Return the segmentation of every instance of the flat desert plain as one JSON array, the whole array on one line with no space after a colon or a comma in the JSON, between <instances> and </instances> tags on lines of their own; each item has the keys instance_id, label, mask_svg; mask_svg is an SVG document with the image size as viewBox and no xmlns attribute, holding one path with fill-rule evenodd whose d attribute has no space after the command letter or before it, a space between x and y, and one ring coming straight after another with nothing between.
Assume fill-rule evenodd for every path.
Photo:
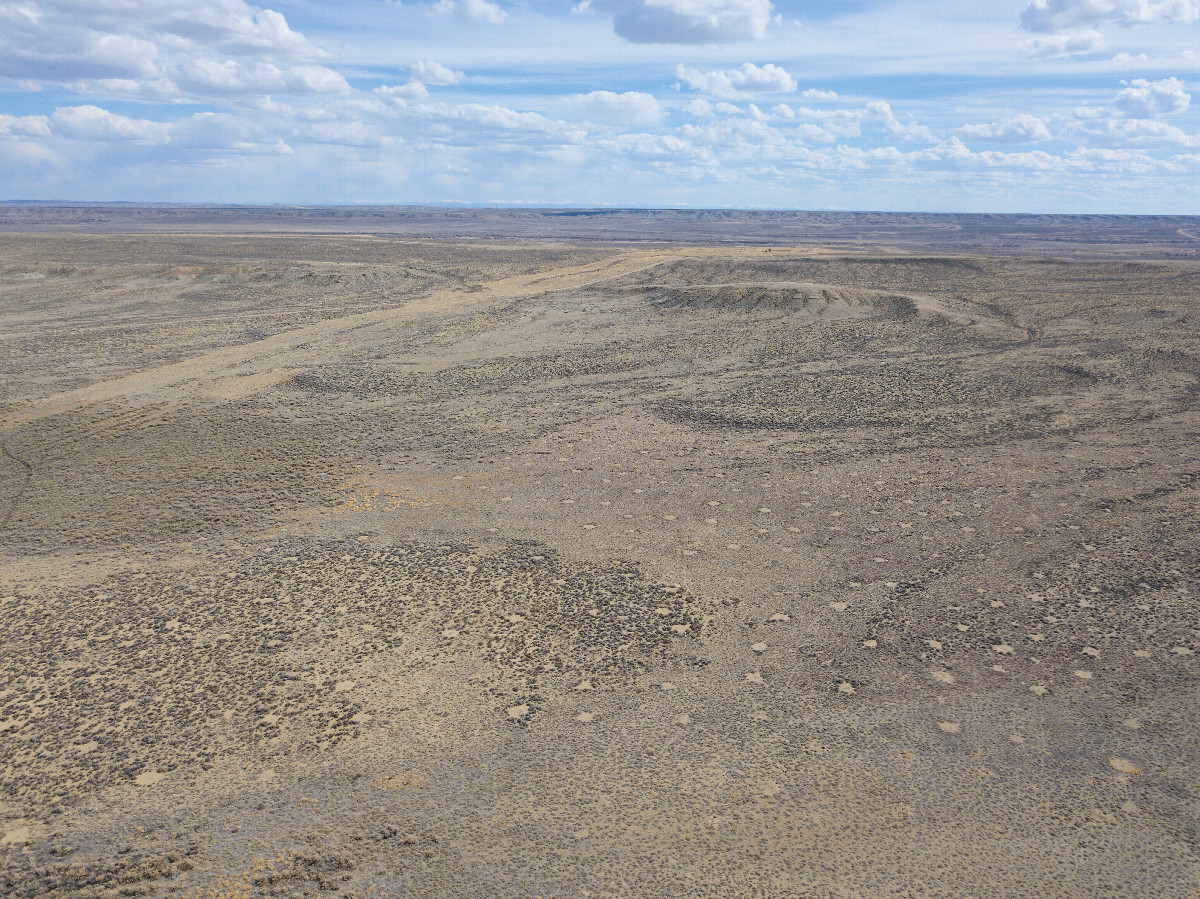
<instances>
[{"instance_id":1,"label":"flat desert plain","mask_svg":"<svg viewBox=\"0 0 1200 899\"><path fill-rule=\"evenodd\" d=\"M1186 222L1039 220L1004 237L1005 222L849 220L799 236L794 223L733 217L637 230L637 219L479 215L414 234L412 219L271 230L255 219L235 234L224 223L58 217L39 209L4 213L0 263L0 894L16 897L879 897L1197 897L1200 889L1200 227Z\"/></svg>"}]
</instances>

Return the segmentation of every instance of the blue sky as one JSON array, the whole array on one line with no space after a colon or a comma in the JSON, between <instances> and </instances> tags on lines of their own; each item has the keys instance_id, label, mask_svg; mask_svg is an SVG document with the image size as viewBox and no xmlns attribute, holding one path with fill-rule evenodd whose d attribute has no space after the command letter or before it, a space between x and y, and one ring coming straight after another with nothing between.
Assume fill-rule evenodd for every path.
<instances>
[{"instance_id":1,"label":"blue sky","mask_svg":"<svg viewBox=\"0 0 1200 899\"><path fill-rule=\"evenodd\" d=\"M261 203L426 203L732 207L1016 212L1200 213L1200 109L1190 104L1200 62L1200 0L1001 0L969 6L946 2L754 0L395 0L281 0L262 6L238 0L0 0L0 198Z\"/></svg>"}]
</instances>

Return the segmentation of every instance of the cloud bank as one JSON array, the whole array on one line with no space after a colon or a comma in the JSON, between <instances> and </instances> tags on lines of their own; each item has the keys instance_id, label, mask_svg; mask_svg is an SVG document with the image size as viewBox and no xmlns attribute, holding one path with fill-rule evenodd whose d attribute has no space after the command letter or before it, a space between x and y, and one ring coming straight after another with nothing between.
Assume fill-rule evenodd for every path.
<instances>
[{"instance_id":1,"label":"cloud bank","mask_svg":"<svg viewBox=\"0 0 1200 899\"><path fill-rule=\"evenodd\" d=\"M323 63L330 56L291 28L282 14L237 0L198 0L184 4L161 0L138 2L135 15L124 0L95 0L86 4L60 0L27 0L19 4L0 4L0 75L24 81L65 85L79 92L174 100L253 93L337 94L350 90L345 77Z\"/></svg>"},{"instance_id":2,"label":"cloud bank","mask_svg":"<svg viewBox=\"0 0 1200 899\"><path fill-rule=\"evenodd\" d=\"M495 0L424 0L408 3L349 0L338 6L289 4L288 15L242 0L140 0L133 15L128 0L0 0L0 197L259 202L484 202L499 196L532 203L767 206L1082 211L1200 211L1200 112L1190 104L1200 65L1194 46L1200 0L1036 0L1018 9L982 6L966 17L940 6L918 21L884 4L829 5L810 21L788 19L767 0L593 0L576 7ZM958 54L940 37L950 28L957 36Z\"/></svg>"}]
</instances>

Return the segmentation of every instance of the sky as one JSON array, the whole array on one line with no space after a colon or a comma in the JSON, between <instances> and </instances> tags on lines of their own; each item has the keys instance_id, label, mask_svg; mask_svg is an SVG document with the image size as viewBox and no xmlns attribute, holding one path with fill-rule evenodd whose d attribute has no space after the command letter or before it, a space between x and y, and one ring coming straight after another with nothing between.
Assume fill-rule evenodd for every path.
<instances>
[{"instance_id":1,"label":"sky","mask_svg":"<svg viewBox=\"0 0 1200 899\"><path fill-rule=\"evenodd\" d=\"M1190 102L1200 79L1200 0L996 0L975 3L893 0L275 0L266 7L240 0L0 0L0 199L285 204L421 204L828 209L983 212L1200 213L1200 106Z\"/></svg>"}]
</instances>

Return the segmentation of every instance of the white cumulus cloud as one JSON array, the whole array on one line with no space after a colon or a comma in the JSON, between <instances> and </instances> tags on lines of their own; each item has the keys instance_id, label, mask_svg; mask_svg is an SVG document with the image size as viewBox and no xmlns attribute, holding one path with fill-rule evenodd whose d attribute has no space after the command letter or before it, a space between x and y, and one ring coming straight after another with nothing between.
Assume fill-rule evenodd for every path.
<instances>
[{"instance_id":1,"label":"white cumulus cloud","mask_svg":"<svg viewBox=\"0 0 1200 899\"><path fill-rule=\"evenodd\" d=\"M1022 47L1029 55L1044 57L1063 57L1097 52L1108 44L1102 28L1127 28L1139 25L1158 25L1170 23L1189 23L1200 20L1200 0L1032 0L1021 13L1020 28L1037 36L1023 42Z\"/></svg>"},{"instance_id":2,"label":"white cumulus cloud","mask_svg":"<svg viewBox=\"0 0 1200 899\"><path fill-rule=\"evenodd\" d=\"M1096 52L1108 45L1103 33L1093 29L1083 29L1054 34L1040 35L1024 41L1021 46L1028 55L1042 58L1071 56Z\"/></svg>"},{"instance_id":3,"label":"white cumulus cloud","mask_svg":"<svg viewBox=\"0 0 1200 899\"><path fill-rule=\"evenodd\" d=\"M445 16L452 16L461 20L474 23L480 23L501 24L507 17L507 12L489 0L439 0L433 7L435 13Z\"/></svg>"},{"instance_id":4,"label":"white cumulus cloud","mask_svg":"<svg viewBox=\"0 0 1200 899\"><path fill-rule=\"evenodd\" d=\"M180 99L190 96L277 92L346 93L350 87L341 75L320 64L329 55L290 28L283 14L239 0L192 0L186 4L165 0L90 0L86 3L69 0L25 0L20 5L0 2L0 76L67 86L76 92L122 94L155 99Z\"/></svg>"},{"instance_id":5,"label":"white cumulus cloud","mask_svg":"<svg viewBox=\"0 0 1200 899\"><path fill-rule=\"evenodd\" d=\"M392 99L407 100L420 100L425 99L429 96L429 92L423 83L414 80L402 85L389 86L385 85L375 88L374 93L380 96Z\"/></svg>"},{"instance_id":6,"label":"white cumulus cloud","mask_svg":"<svg viewBox=\"0 0 1200 899\"><path fill-rule=\"evenodd\" d=\"M991 123L967 125L957 129L957 133L963 136L999 143L1031 143L1050 139L1051 135L1045 123L1039 118L1030 114L1020 114Z\"/></svg>"},{"instance_id":7,"label":"white cumulus cloud","mask_svg":"<svg viewBox=\"0 0 1200 899\"><path fill-rule=\"evenodd\" d=\"M612 15L614 32L627 41L638 43L718 44L760 39L764 37L773 12L771 0L592 0L586 8Z\"/></svg>"},{"instance_id":8,"label":"white cumulus cloud","mask_svg":"<svg viewBox=\"0 0 1200 899\"><path fill-rule=\"evenodd\" d=\"M422 60L412 65L413 80L429 85L442 86L457 84L464 79L465 75L462 71L457 71L436 62Z\"/></svg>"},{"instance_id":9,"label":"white cumulus cloud","mask_svg":"<svg viewBox=\"0 0 1200 899\"><path fill-rule=\"evenodd\" d=\"M1168 123L1152 119L1102 118L1084 118L1071 123L1063 130L1063 136L1088 144L1117 145L1172 144L1186 146L1193 146L1198 142L1179 128Z\"/></svg>"},{"instance_id":10,"label":"white cumulus cloud","mask_svg":"<svg viewBox=\"0 0 1200 899\"><path fill-rule=\"evenodd\" d=\"M972 155L970 151L957 136L953 136L933 147L915 152L910 156L914 161L923 162L951 162L960 163L971 159Z\"/></svg>"},{"instance_id":11,"label":"white cumulus cloud","mask_svg":"<svg viewBox=\"0 0 1200 899\"><path fill-rule=\"evenodd\" d=\"M57 108L49 118L53 133L73 139L107 141L133 141L155 144L165 143L169 140L170 124L136 119L113 113L93 105Z\"/></svg>"},{"instance_id":12,"label":"white cumulus cloud","mask_svg":"<svg viewBox=\"0 0 1200 899\"><path fill-rule=\"evenodd\" d=\"M1111 145L1155 144L1197 145L1197 139L1175 126L1159 120L1163 116L1184 111L1190 106L1190 96L1180 78L1167 78L1156 81L1140 79L1122 83L1125 87L1117 93L1110 107L1083 106L1072 111L1072 120L1063 130L1062 135L1088 144Z\"/></svg>"},{"instance_id":13,"label":"white cumulus cloud","mask_svg":"<svg viewBox=\"0 0 1200 899\"><path fill-rule=\"evenodd\" d=\"M903 123L896 118L890 106L886 101L876 100L867 103L865 109L865 116L866 120L880 125L892 135L900 140L909 141L932 141L936 139L927 127L914 123ZM957 137L950 140L957 141Z\"/></svg>"},{"instance_id":14,"label":"white cumulus cloud","mask_svg":"<svg viewBox=\"0 0 1200 899\"><path fill-rule=\"evenodd\" d=\"M582 117L597 123L617 127L624 127L628 125L650 125L657 124L662 120L663 112L659 103L652 95L633 91L621 93L606 91L595 91L572 97L572 105Z\"/></svg>"},{"instance_id":15,"label":"white cumulus cloud","mask_svg":"<svg viewBox=\"0 0 1200 899\"><path fill-rule=\"evenodd\" d=\"M0 135L39 137L48 137L51 133L47 116L13 116L0 114Z\"/></svg>"},{"instance_id":16,"label":"white cumulus cloud","mask_svg":"<svg viewBox=\"0 0 1200 899\"><path fill-rule=\"evenodd\" d=\"M1141 79L1121 83L1128 85L1114 98L1114 104L1121 114L1130 118L1153 118L1186 110L1190 104L1190 94L1185 91L1184 84L1180 79L1171 77L1157 81Z\"/></svg>"},{"instance_id":17,"label":"white cumulus cloud","mask_svg":"<svg viewBox=\"0 0 1200 899\"><path fill-rule=\"evenodd\" d=\"M737 69L721 71L702 71L690 69L682 65L677 67L676 76L691 89L705 92L718 97L730 98L746 94L796 91L797 85L795 79L784 69L774 64L759 66L752 63L745 63Z\"/></svg>"},{"instance_id":18,"label":"white cumulus cloud","mask_svg":"<svg viewBox=\"0 0 1200 899\"><path fill-rule=\"evenodd\" d=\"M1032 0L1022 13L1021 28L1036 33L1058 33L1098 27L1104 25L1131 26L1135 25L1180 22L1184 23L1200 20L1200 0Z\"/></svg>"}]
</instances>

